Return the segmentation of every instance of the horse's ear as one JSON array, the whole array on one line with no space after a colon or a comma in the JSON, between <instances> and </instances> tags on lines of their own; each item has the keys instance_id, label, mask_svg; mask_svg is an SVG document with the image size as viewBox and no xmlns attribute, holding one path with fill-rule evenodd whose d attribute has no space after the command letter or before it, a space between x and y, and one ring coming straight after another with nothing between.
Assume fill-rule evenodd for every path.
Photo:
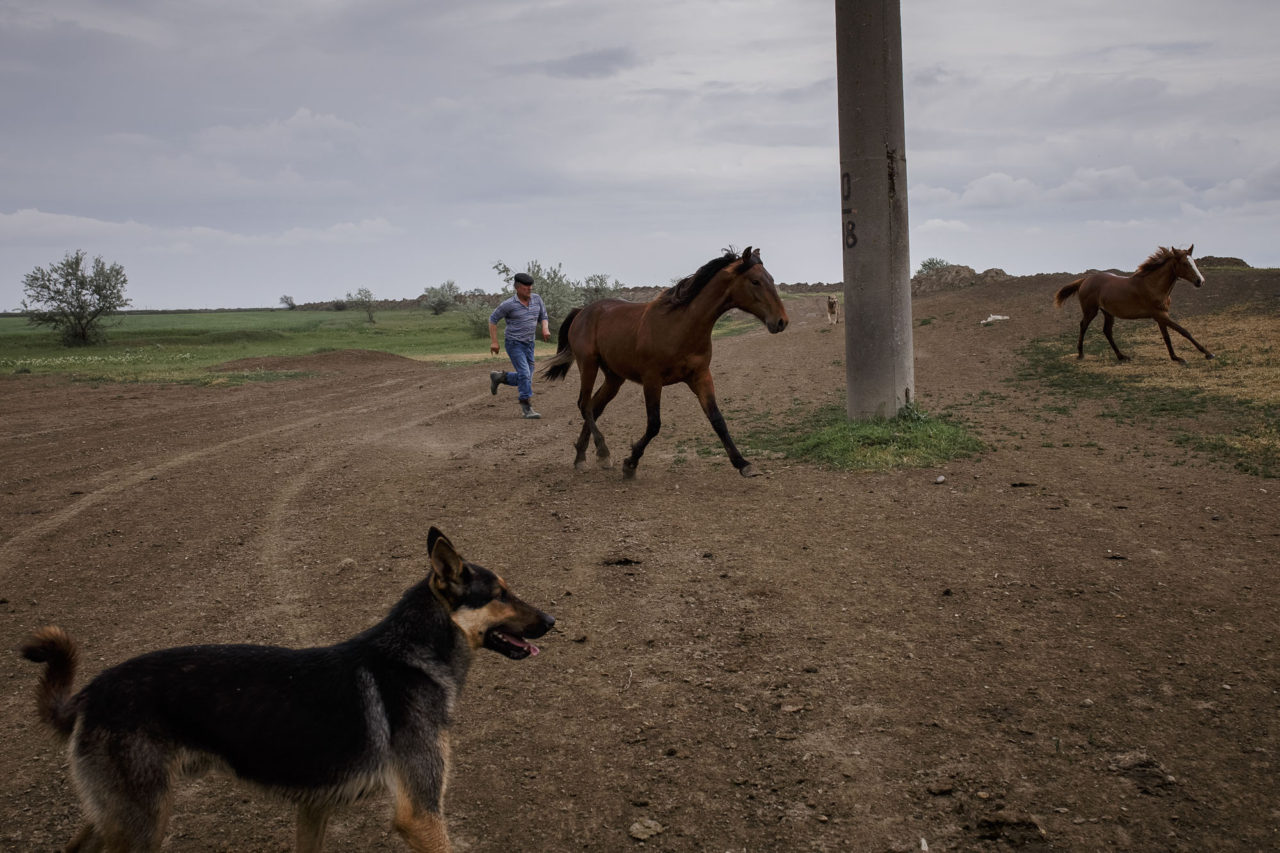
<instances>
[{"instance_id":1,"label":"horse's ear","mask_svg":"<svg viewBox=\"0 0 1280 853\"><path fill-rule=\"evenodd\" d=\"M1188 248L1187 253L1187 255L1190 256L1193 254L1194 250L1194 244L1193 244Z\"/></svg>"},{"instance_id":2,"label":"horse's ear","mask_svg":"<svg viewBox=\"0 0 1280 853\"><path fill-rule=\"evenodd\" d=\"M740 258L745 261L750 260L752 253L752 247L748 246L743 252Z\"/></svg>"}]
</instances>

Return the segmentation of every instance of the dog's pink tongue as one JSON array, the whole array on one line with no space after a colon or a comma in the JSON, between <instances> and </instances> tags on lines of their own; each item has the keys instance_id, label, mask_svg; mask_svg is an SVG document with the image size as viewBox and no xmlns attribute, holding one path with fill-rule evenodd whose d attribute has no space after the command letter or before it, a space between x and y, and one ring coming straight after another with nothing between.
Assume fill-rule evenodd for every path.
<instances>
[{"instance_id":1,"label":"dog's pink tongue","mask_svg":"<svg viewBox=\"0 0 1280 853\"><path fill-rule=\"evenodd\" d=\"M538 647L520 637L503 632L503 636L507 641L516 646L526 650L531 657L540 653Z\"/></svg>"}]
</instances>

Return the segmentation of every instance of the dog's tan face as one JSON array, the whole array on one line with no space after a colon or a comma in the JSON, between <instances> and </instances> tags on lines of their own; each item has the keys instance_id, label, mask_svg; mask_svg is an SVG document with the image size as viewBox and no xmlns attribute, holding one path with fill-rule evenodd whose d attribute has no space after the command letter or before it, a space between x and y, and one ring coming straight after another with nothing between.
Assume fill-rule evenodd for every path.
<instances>
[{"instance_id":1,"label":"dog's tan face","mask_svg":"<svg viewBox=\"0 0 1280 853\"><path fill-rule=\"evenodd\" d=\"M538 653L538 648L527 640L544 635L555 623L554 618L523 601L511 592L502 578L482 566L462 560L445 536L439 534L438 538L429 538L432 563L432 588L450 610L451 619L463 633L472 649L483 647L513 659L522 659Z\"/></svg>"}]
</instances>

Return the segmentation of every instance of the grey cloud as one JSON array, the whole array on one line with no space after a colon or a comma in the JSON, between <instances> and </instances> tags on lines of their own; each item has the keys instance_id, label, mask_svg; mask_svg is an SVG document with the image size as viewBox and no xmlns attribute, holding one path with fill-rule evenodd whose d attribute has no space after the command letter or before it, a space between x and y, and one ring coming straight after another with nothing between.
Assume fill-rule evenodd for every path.
<instances>
[{"instance_id":1,"label":"grey cloud","mask_svg":"<svg viewBox=\"0 0 1280 853\"><path fill-rule=\"evenodd\" d=\"M613 77L624 71L637 67L641 64L633 51L628 48L623 47L596 50L579 53L560 58L515 64L511 67L518 72L540 73L554 78L593 80L604 79Z\"/></svg>"}]
</instances>

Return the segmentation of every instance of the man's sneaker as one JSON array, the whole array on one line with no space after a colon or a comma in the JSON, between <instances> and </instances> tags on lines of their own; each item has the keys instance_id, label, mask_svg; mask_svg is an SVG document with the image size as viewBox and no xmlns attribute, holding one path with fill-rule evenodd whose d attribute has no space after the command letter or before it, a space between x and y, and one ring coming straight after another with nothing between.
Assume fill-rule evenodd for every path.
<instances>
[{"instance_id":1,"label":"man's sneaker","mask_svg":"<svg viewBox=\"0 0 1280 853\"><path fill-rule=\"evenodd\" d=\"M532 409L531 404L527 401L521 401L522 417L526 419L540 419L541 415Z\"/></svg>"},{"instance_id":2,"label":"man's sneaker","mask_svg":"<svg viewBox=\"0 0 1280 853\"><path fill-rule=\"evenodd\" d=\"M496 395L498 389L500 385L504 384L505 376L505 372L492 372L489 374L491 386L491 394Z\"/></svg>"}]
</instances>

